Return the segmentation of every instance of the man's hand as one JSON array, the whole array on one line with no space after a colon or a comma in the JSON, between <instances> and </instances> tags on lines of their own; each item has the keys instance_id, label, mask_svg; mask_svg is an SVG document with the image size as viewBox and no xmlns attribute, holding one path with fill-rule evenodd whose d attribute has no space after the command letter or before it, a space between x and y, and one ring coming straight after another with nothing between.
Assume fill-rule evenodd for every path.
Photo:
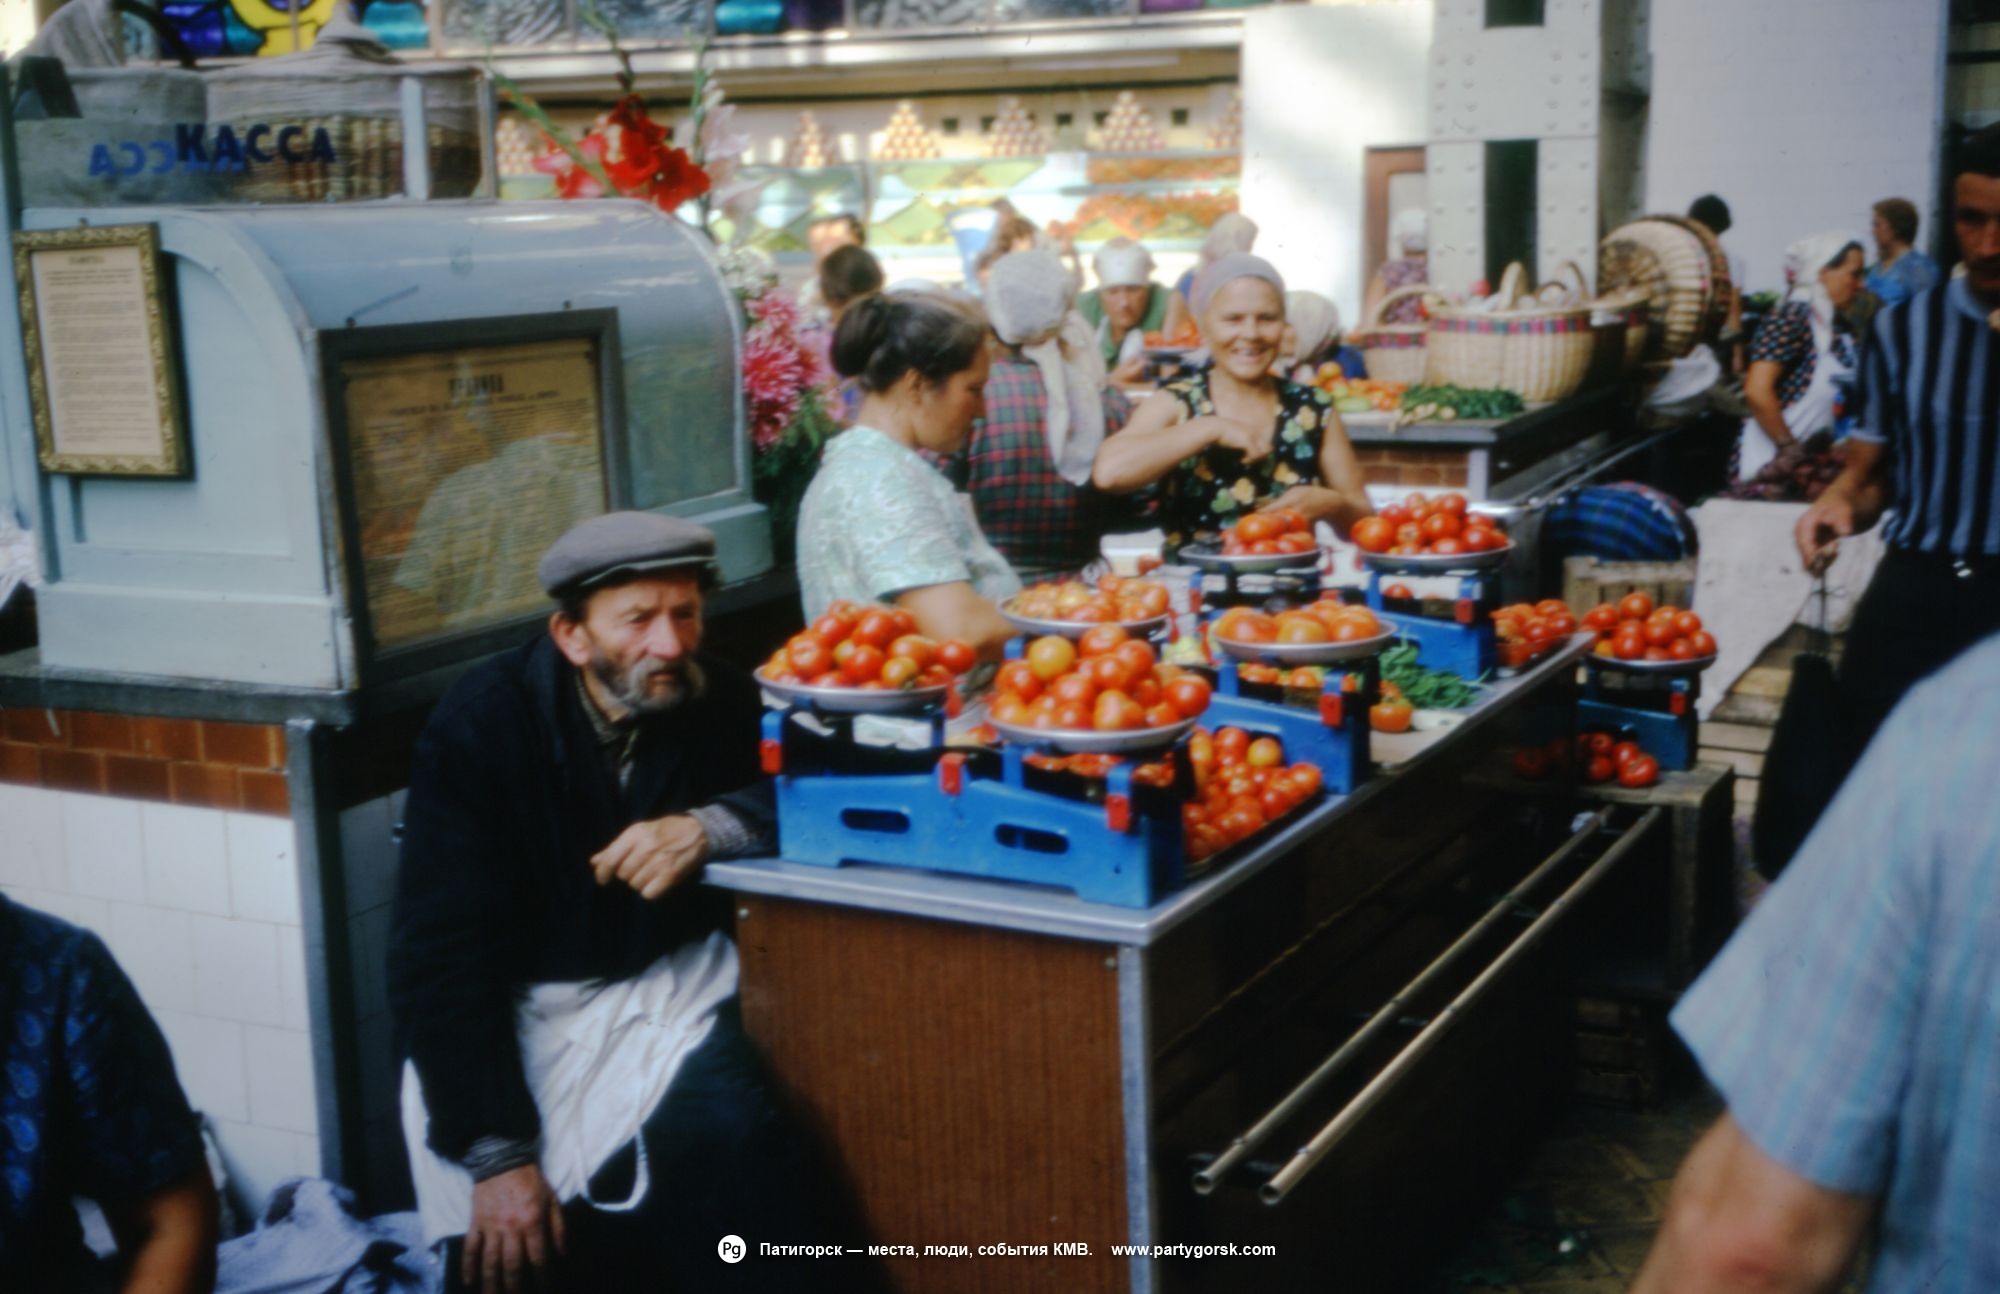
<instances>
[{"instance_id":1,"label":"man's hand","mask_svg":"<svg viewBox=\"0 0 2000 1294\"><path fill-rule=\"evenodd\" d=\"M1795 541L1808 572L1816 576L1824 573L1837 555L1839 540L1853 535L1857 527L1853 500L1837 485L1828 490L1808 508L1795 527Z\"/></svg>"},{"instance_id":2,"label":"man's hand","mask_svg":"<svg viewBox=\"0 0 2000 1294\"><path fill-rule=\"evenodd\" d=\"M697 872L709 856L709 841L700 823L690 816L678 815L633 824L591 859L597 883L602 886L619 879L634 888L644 900L655 900L669 889Z\"/></svg>"},{"instance_id":3,"label":"man's hand","mask_svg":"<svg viewBox=\"0 0 2000 1294\"><path fill-rule=\"evenodd\" d=\"M530 1163L475 1183L471 1224L464 1241L461 1271L462 1282L487 1294L522 1294L547 1287L552 1258L565 1252L565 1231L560 1205L537 1165Z\"/></svg>"}]
</instances>

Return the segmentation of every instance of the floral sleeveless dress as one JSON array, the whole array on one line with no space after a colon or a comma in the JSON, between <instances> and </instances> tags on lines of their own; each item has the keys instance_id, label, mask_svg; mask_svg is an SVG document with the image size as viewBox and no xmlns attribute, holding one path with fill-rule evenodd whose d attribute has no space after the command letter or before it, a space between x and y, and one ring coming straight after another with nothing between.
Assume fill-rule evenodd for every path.
<instances>
[{"instance_id":1,"label":"floral sleeveless dress","mask_svg":"<svg viewBox=\"0 0 2000 1294\"><path fill-rule=\"evenodd\" d=\"M1330 396L1316 387L1280 381L1278 431L1271 455L1247 465L1238 451L1214 445L1182 461L1161 480L1161 521L1170 549L1198 539L1210 539L1248 513L1267 505L1293 486L1320 484L1319 458L1325 427L1335 417ZM1189 418L1215 414L1207 372L1167 385L1161 389L1181 403Z\"/></svg>"}]
</instances>

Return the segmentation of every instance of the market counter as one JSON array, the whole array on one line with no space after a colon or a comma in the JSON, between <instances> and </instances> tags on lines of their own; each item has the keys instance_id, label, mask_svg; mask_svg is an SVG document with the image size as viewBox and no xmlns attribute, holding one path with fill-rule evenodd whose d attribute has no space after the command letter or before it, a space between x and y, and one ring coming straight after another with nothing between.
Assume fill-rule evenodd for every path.
<instances>
[{"instance_id":1,"label":"market counter","mask_svg":"<svg viewBox=\"0 0 2000 1294\"><path fill-rule=\"evenodd\" d=\"M1567 731L1580 640L1520 677L1502 682L1455 726L1380 744L1393 769L1322 805L1221 869L1143 909L1119 909L1040 889L883 867L820 868L767 860L711 864L707 881L735 892L744 1019L786 1086L834 1147L873 1241L916 1249L886 1261L905 1290L1168 1290L1392 1286L1355 1283L1360 1273L1393 1270L1415 1218L1480 1181L1479 1162L1523 1127L1560 1070L1561 1016L1539 984L1586 887L1606 895L1641 862L1658 815L1616 810L1572 831L1572 805L1511 795L1471 775L1494 767L1525 732ZM1288 1151L1345 1108L1339 1146L1268 1206L1273 1152ZM1275 1256L1198 1262L1113 1256L1112 1244L1274 1244ZM1192 1174L1276 1106L1273 1135L1208 1194L1195 1191ZM1286 1100L1320 1061L1345 1044L1351 1053L1331 1083ZM979 1246L1079 1244L1088 1251L981 1257ZM967 1245L970 1257L924 1256L924 1246Z\"/></svg>"},{"instance_id":2,"label":"market counter","mask_svg":"<svg viewBox=\"0 0 2000 1294\"><path fill-rule=\"evenodd\" d=\"M1343 422L1369 483L1427 489L1442 486L1464 489L1473 500L1517 500L1569 467L1610 447L1630 429L1631 388L1616 384L1536 407L1510 419L1418 423L1396 428L1391 413L1343 415Z\"/></svg>"}]
</instances>

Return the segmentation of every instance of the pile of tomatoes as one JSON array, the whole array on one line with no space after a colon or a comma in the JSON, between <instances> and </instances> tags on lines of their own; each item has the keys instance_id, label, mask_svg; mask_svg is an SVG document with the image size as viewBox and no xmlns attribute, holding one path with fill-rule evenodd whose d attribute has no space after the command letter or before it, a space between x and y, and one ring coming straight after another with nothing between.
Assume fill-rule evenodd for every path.
<instances>
[{"instance_id":1,"label":"pile of tomatoes","mask_svg":"<svg viewBox=\"0 0 2000 1294\"><path fill-rule=\"evenodd\" d=\"M1170 599L1167 588L1159 582L1107 574L1098 580L1096 587L1076 580L1038 584L1013 597L1007 608L1018 615L1044 620L1057 620L1081 623L1132 623L1156 619L1169 613Z\"/></svg>"},{"instance_id":2,"label":"pile of tomatoes","mask_svg":"<svg viewBox=\"0 0 2000 1294\"><path fill-rule=\"evenodd\" d=\"M1302 513L1286 506L1250 514L1221 533L1221 553L1226 556L1298 555L1316 552L1318 545L1312 525Z\"/></svg>"},{"instance_id":3,"label":"pile of tomatoes","mask_svg":"<svg viewBox=\"0 0 2000 1294\"><path fill-rule=\"evenodd\" d=\"M936 641L919 633L915 617L903 609L874 606L863 607L843 600L834 602L810 627L794 635L768 659L760 673L768 681L783 684L897 690L945 685L972 668L976 658L972 647L959 640Z\"/></svg>"},{"instance_id":4,"label":"pile of tomatoes","mask_svg":"<svg viewBox=\"0 0 2000 1294\"><path fill-rule=\"evenodd\" d=\"M1651 595L1634 591L1615 603L1603 603L1583 616L1582 626L1597 632L1596 655L1623 660L1661 661L1706 659L1717 654L1717 641L1704 629L1699 615L1670 605L1655 606Z\"/></svg>"},{"instance_id":5,"label":"pile of tomatoes","mask_svg":"<svg viewBox=\"0 0 2000 1294\"><path fill-rule=\"evenodd\" d=\"M1211 735L1206 729L1197 729L1186 744L1196 787L1195 797L1182 806L1184 842L1188 861L1199 862L1249 837L1317 795L1324 780L1319 767L1306 761L1286 766L1283 748L1274 737L1253 737L1241 728L1225 727Z\"/></svg>"},{"instance_id":6,"label":"pile of tomatoes","mask_svg":"<svg viewBox=\"0 0 2000 1294\"><path fill-rule=\"evenodd\" d=\"M1559 599L1545 599L1535 604L1523 603L1501 607L1493 613L1499 663L1502 667L1518 669L1563 643L1578 630L1578 621L1566 603Z\"/></svg>"},{"instance_id":7,"label":"pile of tomatoes","mask_svg":"<svg viewBox=\"0 0 2000 1294\"><path fill-rule=\"evenodd\" d=\"M1541 780L1574 767L1583 780L1594 785L1612 782L1636 790L1657 784L1660 772L1658 760L1644 751L1638 743L1606 729L1588 729L1570 738L1557 737L1542 747L1529 746L1515 750L1512 761L1515 773L1526 780Z\"/></svg>"},{"instance_id":8,"label":"pile of tomatoes","mask_svg":"<svg viewBox=\"0 0 2000 1294\"><path fill-rule=\"evenodd\" d=\"M1400 504L1392 504L1354 524L1349 538L1362 552L1403 556L1468 554L1504 549L1509 542L1497 522L1484 514L1471 512L1463 494L1442 494L1433 499L1421 493L1412 493Z\"/></svg>"},{"instance_id":9,"label":"pile of tomatoes","mask_svg":"<svg viewBox=\"0 0 2000 1294\"><path fill-rule=\"evenodd\" d=\"M1212 690L1207 678L1158 662L1150 644L1132 637L1117 624L1093 625L1076 641L1053 635L1036 638L1028 646L1023 658L1005 663L996 677L990 712L996 722L1021 727L1102 732L1164 728L1198 716L1208 708Z\"/></svg>"},{"instance_id":10,"label":"pile of tomatoes","mask_svg":"<svg viewBox=\"0 0 2000 1294\"><path fill-rule=\"evenodd\" d=\"M1271 615L1246 607L1229 608L1214 623L1213 632L1219 638L1245 645L1343 643L1379 637L1388 631L1376 615L1364 605L1343 605L1335 594L1328 594L1308 605Z\"/></svg>"}]
</instances>

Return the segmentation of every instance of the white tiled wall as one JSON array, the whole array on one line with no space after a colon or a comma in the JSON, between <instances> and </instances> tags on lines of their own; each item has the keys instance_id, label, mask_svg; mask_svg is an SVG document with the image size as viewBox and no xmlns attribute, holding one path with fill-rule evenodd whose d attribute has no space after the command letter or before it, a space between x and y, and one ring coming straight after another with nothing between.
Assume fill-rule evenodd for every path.
<instances>
[{"instance_id":1,"label":"white tiled wall","mask_svg":"<svg viewBox=\"0 0 2000 1294\"><path fill-rule=\"evenodd\" d=\"M274 1185L290 1176L319 1173L320 1160L293 825L285 819L0 784L0 889L17 901L89 928L103 938L159 1023L190 1101L212 1120L242 1217L254 1219Z\"/></svg>"},{"instance_id":2,"label":"white tiled wall","mask_svg":"<svg viewBox=\"0 0 2000 1294\"><path fill-rule=\"evenodd\" d=\"M1653 6L1647 206L1650 210L1680 212L1701 193L1717 192L1731 204L1734 227L1725 240L1743 260L1751 289L1777 289L1786 245L1819 232L1839 230L1866 238L1873 201L1892 196L1908 197L1924 214L1923 242L1936 230L1937 152L1942 121L1946 0L1675 0Z\"/></svg>"}]
</instances>

